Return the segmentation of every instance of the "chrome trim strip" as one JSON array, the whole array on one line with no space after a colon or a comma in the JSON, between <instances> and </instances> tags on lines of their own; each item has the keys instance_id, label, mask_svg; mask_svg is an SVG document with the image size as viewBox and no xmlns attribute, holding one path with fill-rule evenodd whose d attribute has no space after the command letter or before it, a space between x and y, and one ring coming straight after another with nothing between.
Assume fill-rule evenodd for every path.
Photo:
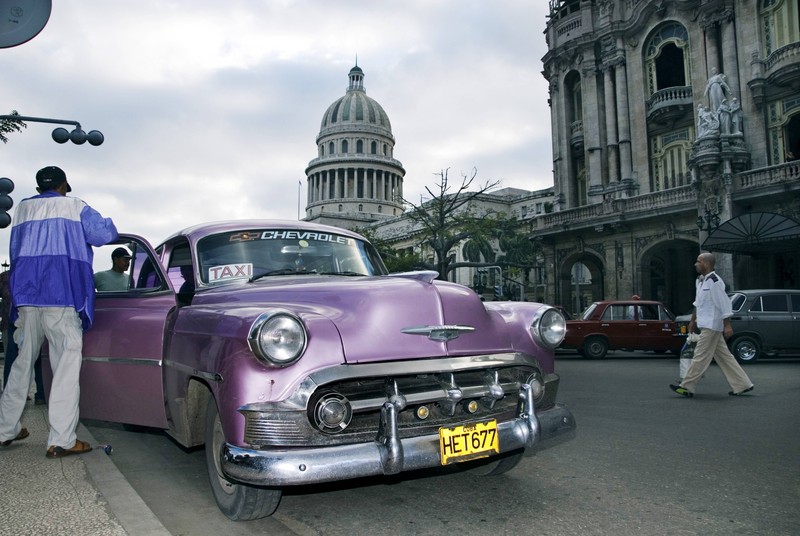
<instances>
[{"instance_id":1,"label":"chrome trim strip","mask_svg":"<svg viewBox=\"0 0 800 536\"><path fill-rule=\"evenodd\" d=\"M161 360L157 359L143 358L139 359L135 358L124 358L102 357L83 357L82 360L86 362L111 363L117 364L130 365L159 366L161 366Z\"/></svg>"},{"instance_id":2,"label":"chrome trim strip","mask_svg":"<svg viewBox=\"0 0 800 536\"><path fill-rule=\"evenodd\" d=\"M309 398L319 386L342 380L350 380L359 378L403 376L407 375L458 372L496 367L526 366L541 369L536 359L526 354L517 352L513 353L478 355L448 358L414 359L401 361L348 364L335 365L312 373L304 379L290 397L283 401L249 403L238 408L240 412L248 411L263 412L306 409Z\"/></svg>"},{"instance_id":3,"label":"chrome trim strip","mask_svg":"<svg viewBox=\"0 0 800 536\"><path fill-rule=\"evenodd\" d=\"M189 375L200 377L207 380L219 383L223 381L223 378L220 374L213 372L202 371L186 365L169 360L164 360L164 366L172 368Z\"/></svg>"}]
</instances>

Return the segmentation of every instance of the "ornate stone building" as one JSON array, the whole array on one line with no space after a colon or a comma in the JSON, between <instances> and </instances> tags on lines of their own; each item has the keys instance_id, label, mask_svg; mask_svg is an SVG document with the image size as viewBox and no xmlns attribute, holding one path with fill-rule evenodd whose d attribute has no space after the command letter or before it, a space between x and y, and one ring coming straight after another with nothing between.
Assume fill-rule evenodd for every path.
<instances>
[{"instance_id":1,"label":"ornate stone building","mask_svg":"<svg viewBox=\"0 0 800 536\"><path fill-rule=\"evenodd\" d=\"M405 172L401 163L393 157L395 141L388 116L379 103L366 95L363 70L356 65L349 71L349 85L345 95L332 103L324 113L317 139L318 155L306 167L307 193L306 220L349 228L355 228L374 222L401 215L403 211L403 181Z\"/></svg>"},{"instance_id":2,"label":"ornate stone building","mask_svg":"<svg viewBox=\"0 0 800 536\"><path fill-rule=\"evenodd\" d=\"M577 311L593 300L638 296L665 301L677 313L689 311L693 297L693 262L701 247L720 253L717 267L731 288L800 288L800 159L800 117L800 9L796 0L552 0L545 33L548 46L543 73L550 85L555 211L536 219L530 237L543 246L548 275L546 300Z\"/></svg>"}]
</instances>

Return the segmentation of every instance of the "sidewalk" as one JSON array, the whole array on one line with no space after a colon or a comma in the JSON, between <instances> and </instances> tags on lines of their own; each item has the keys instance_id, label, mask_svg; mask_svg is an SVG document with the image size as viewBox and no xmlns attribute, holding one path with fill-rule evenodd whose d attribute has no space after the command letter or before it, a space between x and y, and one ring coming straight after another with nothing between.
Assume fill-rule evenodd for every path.
<instances>
[{"instance_id":1,"label":"sidewalk","mask_svg":"<svg viewBox=\"0 0 800 536\"><path fill-rule=\"evenodd\" d=\"M29 430L30 436L7 447L0 447L0 534L37 535L160 536L171 535L134 490L84 426L78 425L77 436L93 446L94 450L88 453L54 460L45 458L48 432L47 406L35 406L33 401L28 401L21 423Z\"/></svg>"}]
</instances>

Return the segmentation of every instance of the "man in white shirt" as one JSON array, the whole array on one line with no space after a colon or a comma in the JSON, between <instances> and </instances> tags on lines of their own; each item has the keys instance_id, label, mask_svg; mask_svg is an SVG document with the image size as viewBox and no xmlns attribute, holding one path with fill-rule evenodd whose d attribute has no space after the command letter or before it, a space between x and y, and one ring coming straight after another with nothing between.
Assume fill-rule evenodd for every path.
<instances>
[{"instance_id":1,"label":"man in white shirt","mask_svg":"<svg viewBox=\"0 0 800 536\"><path fill-rule=\"evenodd\" d=\"M123 247L118 247L111 253L112 265L112 269L94 274L94 280L95 288L99 291L124 291L128 290L129 278L127 271L130 265L131 254Z\"/></svg>"},{"instance_id":2,"label":"man in white shirt","mask_svg":"<svg viewBox=\"0 0 800 536\"><path fill-rule=\"evenodd\" d=\"M725 339L730 338L733 332L729 319L732 315L731 302L725 291L725 282L714 272L715 260L713 254L703 251L696 260L695 267L700 276L696 282L696 298L693 304L695 309L688 327L690 333L694 332L696 325L701 331L695 348L693 360L680 385L669 385L672 390L685 397L692 397L697 383L710 365L711 360L715 359L731 387L730 396L737 396L753 390L754 385L728 349Z\"/></svg>"}]
</instances>

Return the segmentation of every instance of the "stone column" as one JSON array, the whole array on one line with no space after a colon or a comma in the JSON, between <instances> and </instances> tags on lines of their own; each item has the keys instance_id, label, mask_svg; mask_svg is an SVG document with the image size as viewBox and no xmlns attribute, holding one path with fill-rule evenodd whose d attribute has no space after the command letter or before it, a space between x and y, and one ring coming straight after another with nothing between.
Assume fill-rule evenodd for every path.
<instances>
[{"instance_id":1,"label":"stone column","mask_svg":"<svg viewBox=\"0 0 800 536\"><path fill-rule=\"evenodd\" d=\"M722 41L723 47L722 55L723 65L723 71L727 78L728 84L736 97L741 101L741 86L739 76L737 56L737 41L735 29L735 20L732 15L721 22Z\"/></svg>"},{"instance_id":2,"label":"stone column","mask_svg":"<svg viewBox=\"0 0 800 536\"><path fill-rule=\"evenodd\" d=\"M623 61L615 65L617 117L619 142L619 156L621 171L621 178L624 180L632 180L632 159L628 95L626 65Z\"/></svg>"},{"instance_id":3,"label":"stone column","mask_svg":"<svg viewBox=\"0 0 800 536\"><path fill-rule=\"evenodd\" d=\"M343 198L349 198L350 194L349 191L348 176L348 172L347 168L341 168L343 185Z\"/></svg>"},{"instance_id":4,"label":"stone column","mask_svg":"<svg viewBox=\"0 0 800 536\"><path fill-rule=\"evenodd\" d=\"M600 144L600 124L598 108L599 108L596 69L596 63L592 58L583 62L582 69L582 91L584 142L588 157L586 164L586 171L588 179L589 204L602 201L603 188L602 165L602 150Z\"/></svg>"},{"instance_id":5,"label":"stone column","mask_svg":"<svg viewBox=\"0 0 800 536\"><path fill-rule=\"evenodd\" d=\"M617 159L618 151L617 117L615 111L615 102L614 83L612 77L612 72L613 67L608 66L603 70L604 82L605 109L607 148L608 178L609 182L616 182L620 179Z\"/></svg>"},{"instance_id":6,"label":"stone column","mask_svg":"<svg viewBox=\"0 0 800 536\"><path fill-rule=\"evenodd\" d=\"M720 70L719 59L718 22L712 22L704 27L706 51L706 60L708 72L710 72L714 69Z\"/></svg>"}]
</instances>

